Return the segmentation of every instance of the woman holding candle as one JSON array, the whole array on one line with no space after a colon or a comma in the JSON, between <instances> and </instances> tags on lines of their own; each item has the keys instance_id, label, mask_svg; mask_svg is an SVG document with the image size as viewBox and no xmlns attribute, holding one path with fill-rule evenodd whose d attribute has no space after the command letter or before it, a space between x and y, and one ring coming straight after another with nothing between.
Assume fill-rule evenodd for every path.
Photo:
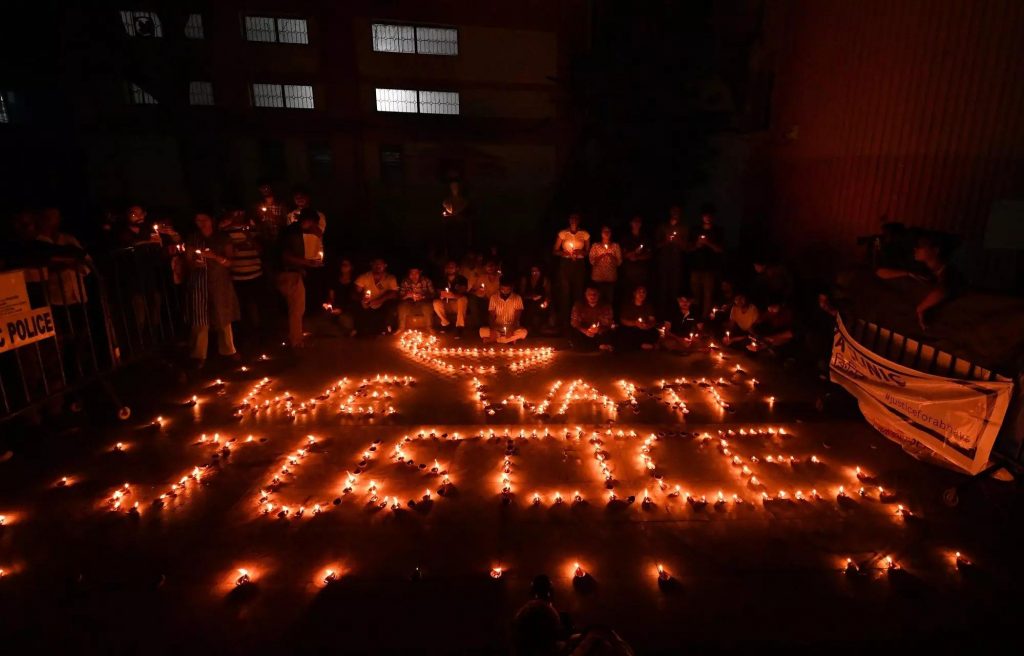
<instances>
[{"instance_id":1,"label":"woman holding candle","mask_svg":"<svg viewBox=\"0 0 1024 656\"><path fill-rule=\"evenodd\" d=\"M614 290L615 284L618 277L618 269L622 262L622 253L619 244L612 242L612 232L610 227L604 225L601 230L601 241L592 245L589 252L589 260L591 264L591 280L599 287L604 303L613 304Z\"/></svg>"},{"instance_id":2,"label":"woman holding candle","mask_svg":"<svg viewBox=\"0 0 1024 656\"><path fill-rule=\"evenodd\" d=\"M520 284L520 291L524 304L524 313L523 322L533 334L539 334L544 330L551 327L551 286L550 281L539 265L532 265L529 274L523 277Z\"/></svg>"},{"instance_id":3,"label":"woman holding candle","mask_svg":"<svg viewBox=\"0 0 1024 656\"><path fill-rule=\"evenodd\" d=\"M190 327L190 355L196 367L200 368L204 365L207 355L210 328L216 330L218 337L218 353L234 360L239 359L233 340L232 323L240 318L239 305L232 281L230 269L230 251L229 236L216 232L212 216L204 211L195 215L196 232L186 241L188 272L186 291L185 315Z\"/></svg>"}]
</instances>

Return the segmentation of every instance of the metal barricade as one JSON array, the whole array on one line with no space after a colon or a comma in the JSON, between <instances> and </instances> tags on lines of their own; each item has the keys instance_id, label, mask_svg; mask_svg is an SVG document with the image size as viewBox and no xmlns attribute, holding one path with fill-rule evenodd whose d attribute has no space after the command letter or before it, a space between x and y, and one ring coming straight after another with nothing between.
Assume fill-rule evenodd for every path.
<instances>
[{"instance_id":1,"label":"metal barricade","mask_svg":"<svg viewBox=\"0 0 1024 656\"><path fill-rule=\"evenodd\" d=\"M70 407L77 410L81 404L79 395L91 386L98 386L113 403L122 419L130 416L130 410L121 403L109 380L110 375L126 364L163 353L174 344L180 333L181 302L178 287L174 282L170 258L159 244L152 243L121 249L66 265L24 269L26 288L33 308L49 306L54 328L54 336L0 353L0 423L46 404L58 405L70 397Z\"/></svg>"}]
</instances>

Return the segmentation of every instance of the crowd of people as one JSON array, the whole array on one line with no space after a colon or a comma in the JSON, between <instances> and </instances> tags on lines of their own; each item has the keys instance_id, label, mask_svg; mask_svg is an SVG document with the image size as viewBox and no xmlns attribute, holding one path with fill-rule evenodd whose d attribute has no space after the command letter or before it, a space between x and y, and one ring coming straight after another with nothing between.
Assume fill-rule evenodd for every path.
<instances>
[{"instance_id":1,"label":"crowd of people","mask_svg":"<svg viewBox=\"0 0 1024 656\"><path fill-rule=\"evenodd\" d=\"M565 337L573 350L603 352L653 350L685 353L712 338L727 346L797 358L807 344L826 342L836 312L826 291L816 302L794 307L798 287L786 266L766 255L741 263L729 252L713 206L703 206L696 221L687 221L679 204L667 208L665 219L651 226L642 215L630 216L622 235L612 225L596 225L592 236L581 212L569 212L549 251L521 244L511 262L496 247L474 249L468 203L455 183L442 206L440 256L405 266L397 277L386 258L362 252L335 255L324 250L332 225L304 188L295 189L286 205L269 182L260 182L254 204L195 211L189 227L180 232L167 220L151 221L144 206L130 205L122 216L105 215L91 239L81 240L62 230L60 212L52 208L15 215L14 236L0 253L0 266L50 269L50 303L83 301L93 264L90 255L125 249L151 254L167 272L181 299L191 362L201 368L210 354L211 332L220 357L239 360L239 349L257 351L278 340L297 350L306 345L311 326L330 321L343 336L356 338L395 334L411 329L450 332L454 339L478 339L486 343L509 344L537 337ZM914 251L924 273L913 273L909 267L878 266L879 277L933 275L938 283L918 308L921 317L945 297L949 278L944 259L930 241ZM162 301L133 282L132 314L139 325L158 320Z\"/></svg>"}]
</instances>

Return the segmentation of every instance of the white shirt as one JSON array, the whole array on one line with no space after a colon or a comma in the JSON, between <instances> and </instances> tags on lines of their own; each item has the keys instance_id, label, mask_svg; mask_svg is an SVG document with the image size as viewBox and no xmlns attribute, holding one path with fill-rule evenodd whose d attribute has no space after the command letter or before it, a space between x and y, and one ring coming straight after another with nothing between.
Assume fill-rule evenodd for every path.
<instances>
[{"instance_id":1,"label":"white shirt","mask_svg":"<svg viewBox=\"0 0 1024 656\"><path fill-rule=\"evenodd\" d=\"M563 229L558 233L558 237L561 243L562 256L565 257L570 253L580 257L587 255L582 250L590 239L589 233L584 230L580 229L573 233L567 229Z\"/></svg>"},{"instance_id":2,"label":"white shirt","mask_svg":"<svg viewBox=\"0 0 1024 656\"><path fill-rule=\"evenodd\" d=\"M319 260L323 260L323 246L322 237L314 234L303 233L304 255L305 259ZM323 213L318 211L318 226L321 232L325 232L326 226L326 219ZM295 209L287 215L287 224L292 224L298 220L298 214L299 210Z\"/></svg>"}]
</instances>

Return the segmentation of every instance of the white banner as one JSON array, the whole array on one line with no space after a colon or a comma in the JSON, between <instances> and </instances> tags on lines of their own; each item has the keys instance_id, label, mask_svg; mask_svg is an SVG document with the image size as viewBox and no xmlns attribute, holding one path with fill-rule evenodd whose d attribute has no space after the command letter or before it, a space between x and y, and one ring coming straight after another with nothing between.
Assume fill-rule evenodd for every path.
<instances>
[{"instance_id":1,"label":"white banner","mask_svg":"<svg viewBox=\"0 0 1024 656\"><path fill-rule=\"evenodd\" d=\"M887 360L858 343L851 337L840 319L834 341L831 362L831 378L856 397L864 418L881 433L912 452L923 447L970 474L980 472L986 465L1009 404L1013 388L1012 382L988 382L954 379L920 372Z\"/></svg>"}]
</instances>

